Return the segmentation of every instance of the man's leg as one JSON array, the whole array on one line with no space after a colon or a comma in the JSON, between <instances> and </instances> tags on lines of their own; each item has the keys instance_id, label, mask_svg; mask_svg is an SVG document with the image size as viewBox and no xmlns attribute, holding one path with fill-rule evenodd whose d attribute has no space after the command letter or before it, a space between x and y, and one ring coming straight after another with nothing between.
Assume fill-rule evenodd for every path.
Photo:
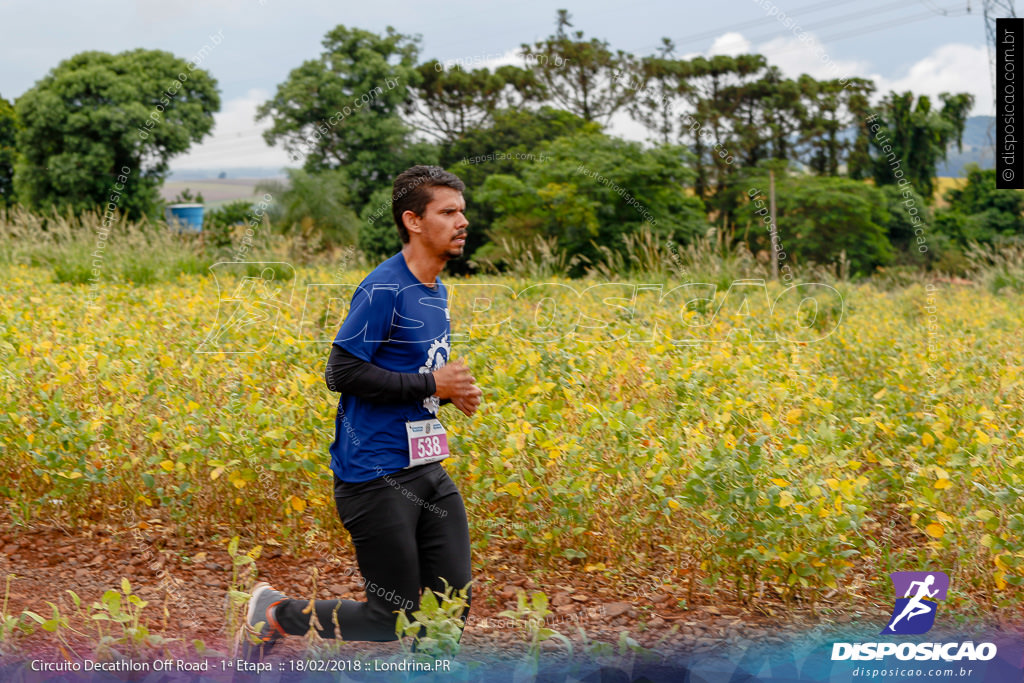
<instances>
[{"instance_id":1,"label":"man's leg","mask_svg":"<svg viewBox=\"0 0 1024 683\"><path fill-rule=\"evenodd\" d=\"M466 587L471 580L470 542L467 517L462 497L446 471L441 469L436 476L429 476L433 484L432 489L424 498L424 508L420 516L416 535L419 554L419 583L424 588L443 593L445 578L449 585L459 589ZM468 606L461 616L464 624L468 614ZM471 586L466 601L471 600Z\"/></svg>"},{"instance_id":2,"label":"man's leg","mask_svg":"<svg viewBox=\"0 0 1024 683\"><path fill-rule=\"evenodd\" d=\"M359 495L336 499L339 516L352 538L360 571L365 581L367 601L337 600L316 600L315 606L320 636L326 638L336 638L336 626L340 626L340 636L346 640L383 641L395 640L396 611L402 609L410 610L419 603L419 570L416 533L418 519L422 511L411 499L392 487L374 489ZM283 630L290 635L303 635L309 631L311 615L303 612L309 605L309 600L291 599L278 604L274 615ZM420 480L414 480L407 485L411 486Z\"/></svg>"}]
</instances>

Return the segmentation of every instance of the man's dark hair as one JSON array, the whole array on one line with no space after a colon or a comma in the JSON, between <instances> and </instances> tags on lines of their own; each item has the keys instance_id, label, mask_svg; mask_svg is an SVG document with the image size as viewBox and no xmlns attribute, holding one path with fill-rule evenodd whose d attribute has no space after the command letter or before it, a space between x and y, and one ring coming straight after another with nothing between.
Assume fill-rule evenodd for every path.
<instances>
[{"instance_id":1,"label":"man's dark hair","mask_svg":"<svg viewBox=\"0 0 1024 683\"><path fill-rule=\"evenodd\" d=\"M465 185L456 175L436 166L416 165L398 175L394 180L392 200L392 213L403 244L409 243L409 234L402 219L403 213L408 210L422 217L432 197L431 187L448 187L464 193Z\"/></svg>"}]
</instances>

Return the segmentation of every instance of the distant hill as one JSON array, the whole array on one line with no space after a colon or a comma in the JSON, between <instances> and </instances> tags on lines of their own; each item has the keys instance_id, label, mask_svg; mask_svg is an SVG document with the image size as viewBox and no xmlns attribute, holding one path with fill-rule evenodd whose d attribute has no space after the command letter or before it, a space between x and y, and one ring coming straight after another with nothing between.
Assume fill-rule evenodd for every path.
<instances>
[{"instance_id":1,"label":"distant hill","mask_svg":"<svg viewBox=\"0 0 1024 683\"><path fill-rule=\"evenodd\" d=\"M185 179L175 176L170 180L166 181L160 189L161 196L166 201L170 202L187 188L194 194L198 192L202 194L205 206L209 209L215 209L229 202L243 199L256 201L256 184L271 178L265 177L229 177L221 180L214 177Z\"/></svg>"},{"instance_id":2,"label":"distant hill","mask_svg":"<svg viewBox=\"0 0 1024 683\"><path fill-rule=\"evenodd\" d=\"M948 148L946 161L939 163L936 168L936 177L966 177L965 167L970 163L977 163L982 169L995 168L994 137L994 116L974 116L967 119L964 130L962 151L958 151L955 143ZM851 141L856 135L855 129L851 127L841 133L842 140Z\"/></svg>"},{"instance_id":3,"label":"distant hill","mask_svg":"<svg viewBox=\"0 0 1024 683\"><path fill-rule=\"evenodd\" d=\"M226 168L173 170L167 179L171 181L196 180L217 179L222 172L226 179L249 179L282 178L286 176L284 168L278 167L224 167Z\"/></svg>"},{"instance_id":4,"label":"distant hill","mask_svg":"<svg viewBox=\"0 0 1024 683\"><path fill-rule=\"evenodd\" d=\"M975 163L984 169L995 167L994 133L994 116L975 116L969 118L966 122L963 138L963 147L961 152L957 150L956 145L952 145L947 152L947 160L937 166L936 175L942 177L962 177L966 175L964 168L968 163Z\"/></svg>"}]
</instances>

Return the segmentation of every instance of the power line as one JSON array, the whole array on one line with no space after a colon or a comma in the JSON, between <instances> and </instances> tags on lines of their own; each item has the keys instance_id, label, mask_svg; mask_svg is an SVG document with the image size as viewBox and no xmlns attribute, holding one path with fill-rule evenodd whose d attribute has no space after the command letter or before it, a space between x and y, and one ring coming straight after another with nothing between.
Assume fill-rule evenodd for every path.
<instances>
[{"instance_id":1,"label":"power line","mask_svg":"<svg viewBox=\"0 0 1024 683\"><path fill-rule=\"evenodd\" d=\"M884 23L866 27L862 27L846 32L837 34L823 38L821 40L837 41L875 31L896 27L889 23ZM930 11L923 14L905 18L895 26L901 26L923 20L932 18L936 18L936 14ZM941 16L949 17L964 16L969 12L962 11L956 14L946 14Z\"/></svg>"},{"instance_id":2,"label":"power line","mask_svg":"<svg viewBox=\"0 0 1024 683\"><path fill-rule=\"evenodd\" d=\"M768 16L763 16L758 18L737 24L733 24L691 35L682 37L677 41L672 41L682 45L720 36L723 32L734 32L740 29L756 26L764 23ZM798 14L803 13L807 14L823 9L836 6L836 3L832 0L824 1L796 9L792 12L788 12L786 15L792 17Z\"/></svg>"},{"instance_id":3,"label":"power line","mask_svg":"<svg viewBox=\"0 0 1024 683\"><path fill-rule=\"evenodd\" d=\"M904 9L906 5L886 3L847 14L834 17L804 27L797 25L798 30L806 31L836 23L852 21L864 17ZM758 19L694 35L693 39L686 37L680 39L679 44L694 42L700 39L720 36L724 32L730 32L747 26L764 24L766 16ZM792 33L793 29L783 29L747 38L752 42L763 42ZM895 23L885 25L877 24L855 28L850 36L868 33L876 29L880 30L888 25L901 25L906 22L898 21L906 17L891 20ZM832 3L818 3L801 8L786 15L794 18L798 12L810 13L826 6L836 6ZM952 16L947 13L957 5L941 8L936 8L933 12L923 16L913 14L911 21L936 16L939 12L943 16ZM649 45L632 52L637 52L655 49L661 45ZM780 51L787 52L800 48L798 47Z\"/></svg>"},{"instance_id":4,"label":"power line","mask_svg":"<svg viewBox=\"0 0 1024 683\"><path fill-rule=\"evenodd\" d=\"M921 4L930 9L935 13L943 16L947 16L948 10L935 6L935 0L919 0ZM970 13L969 0L968 1L967 13Z\"/></svg>"},{"instance_id":5,"label":"power line","mask_svg":"<svg viewBox=\"0 0 1024 683\"><path fill-rule=\"evenodd\" d=\"M828 18L821 22L804 27L798 27L805 32L837 24L851 22L864 17L904 9L905 5L898 5L888 4L884 10L882 6L872 7L856 12ZM751 41L763 42L792 32L792 31L777 32L751 37ZM887 24L891 24L900 19L906 18L906 16L892 18ZM921 16L928 17L936 16L934 12L930 11ZM849 30L854 31L869 28L861 26ZM870 25L874 27L885 25Z\"/></svg>"},{"instance_id":6,"label":"power line","mask_svg":"<svg viewBox=\"0 0 1024 683\"><path fill-rule=\"evenodd\" d=\"M891 28L896 28L927 19L939 16L951 17L964 15L968 13L937 15L931 11L921 14L898 18L887 22L858 27L820 38L819 42L823 44L827 41L834 42L861 35ZM806 48L802 44L776 51L776 54L791 52Z\"/></svg>"}]
</instances>

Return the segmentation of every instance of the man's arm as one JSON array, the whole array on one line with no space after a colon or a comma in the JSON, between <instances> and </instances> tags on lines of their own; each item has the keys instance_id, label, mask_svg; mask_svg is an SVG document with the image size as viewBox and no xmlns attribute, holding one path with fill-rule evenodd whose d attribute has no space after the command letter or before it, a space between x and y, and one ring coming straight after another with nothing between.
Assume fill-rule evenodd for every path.
<instances>
[{"instance_id":1,"label":"man's arm","mask_svg":"<svg viewBox=\"0 0 1024 683\"><path fill-rule=\"evenodd\" d=\"M327 386L330 391L350 394L374 402L408 402L421 400L433 395L437 391L433 375L429 373L403 373L390 371L354 356L337 345L333 345L325 371L325 378Z\"/></svg>"},{"instance_id":2,"label":"man's arm","mask_svg":"<svg viewBox=\"0 0 1024 683\"><path fill-rule=\"evenodd\" d=\"M402 373L390 371L358 358L336 345L332 345L332 351L325 370L325 380L330 391L347 393L376 402L401 402L418 401L436 394L436 383L432 373ZM440 405L451 403L451 398L442 398Z\"/></svg>"}]
</instances>

